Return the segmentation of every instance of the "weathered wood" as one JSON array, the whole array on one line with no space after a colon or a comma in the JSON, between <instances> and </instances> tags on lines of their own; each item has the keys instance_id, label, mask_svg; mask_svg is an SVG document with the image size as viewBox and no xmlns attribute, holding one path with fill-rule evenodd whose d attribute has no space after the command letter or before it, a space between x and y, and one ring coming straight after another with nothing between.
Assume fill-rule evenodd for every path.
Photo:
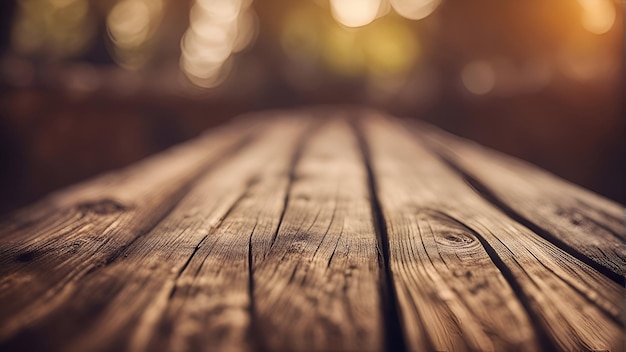
<instances>
[{"instance_id":1,"label":"weathered wood","mask_svg":"<svg viewBox=\"0 0 626 352\"><path fill-rule=\"evenodd\" d=\"M238 126L221 128L206 136L148 160L121 172L107 175L52 196L35 207L32 213L27 209L11 218L0 229L0 302L11 302L0 305L0 316L4 319L0 328L0 339L5 339L35 320L43 316L60 303L68 290L79 284L79 280L118 258L132 242L150 230L166 216L189 190L197 178L209 168L226 159L233 152L248 142L253 126Z\"/></svg>"},{"instance_id":2,"label":"weathered wood","mask_svg":"<svg viewBox=\"0 0 626 352\"><path fill-rule=\"evenodd\" d=\"M465 351L624 350L624 261L626 250L622 207L526 164L469 143L425 125L404 122L370 111L344 107L267 113L226 126L138 164L62 191L0 222L0 350L128 351L271 350L436 350Z\"/></svg>"},{"instance_id":3,"label":"weathered wood","mask_svg":"<svg viewBox=\"0 0 626 352\"><path fill-rule=\"evenodd\" d=\"M266 132L260 130L256 142L228 160L218 169L201 178L179 205L152 228L127 247L119 249L119 256L98 269L97 273L80 278L74 290L66 287L59 303L45 318L30 327L29 333L16 336L11 344L31 347L32 337L40 334L63 350L89 351L144 348L154 333L161 315L163 324L171 326L171 345L156 345L161 349L184 350L200 346L203 339L207 339L218 348L222 342L230 348L238 346L243 350L247 343L249 302L248 297L247 240L238 233L228 233L233 221L219 221L245 198L246 189L255 183L257 178L277 170L271 163L287 163L295 141L302 133L304 120L297 123L284 123ZM203 270L210 272L205 277L210 282L195 282L195 276ZM34 307L39 310L50 310L45 300ZM76 326L82 326L79 336L71 328ZM193 304L193 315L189 311L188 304ZM182 318L186 318L182 324L175 324ZM210 300L203 299L207 294L212 296ZM203 327L207 318L211 323ZM215 334L205 334L204 329Z\"/></svg>"},{"instance_id":4,"label":"weathered wood","mask_svg":"<svg viewBox=\"0 0 626 352\"><path fill-rule=\"evenodd\" d=\"M259 332L268 350L339 350L362 351L380 350L382 346L382 316L380 308L379 285L380 278L376 239L367 184L367 177L357 142L345 120L327 124L304 145L299 158L296 162L282 221L268 251L255 253L253 271L255 308L258 312Z\"/></svg>"},{"instance_id":5,"label":"weathered wood","mask_svg":"<svg viewBox=\"0 0 626 352\"><path fill-rule=\"evenodd\" d=\"M413 123L413 130L441 156L455 167L481 194L516 220L566 251L589 264L623 286L626 270L626 249L623 244L626 239L626 228L624 224L624 207L578 187L513 158L501 155L472 143L466 142L433 128Z\"/></svg>"},{"instance_id":6,"label":"weathered wood","mask_svg":"<svg viewBox=\"0 0 626 352\"><path fill-rule=\"evenodd\" d=\"M407 336L413 350L423 349L425 344L434 350L463 350L467 349L494 350L524 348L535 349L532 335L527 334L529 318L534 325L535 336L543 349L557 348L565 351L582 350L621 350L623 346L622 316L624 289L580 261L508 217L473 191L460 176L421 146L404 128L378 117L372 117L363 122L371 163L389 234L390 262ZM453 269L459 267L465 253L464 244L476 244L471 250L479 261L472 260L472 267L455 274ZM453 259L445 250L432 248L437 239L448 245L456 245ZM437 234L437 227L456 228L452 234L446 231ZM480 283L477 290L470 289L476 281ZM528 319L520 311L520 303L526 311ZM512 290L518 298L519 304L512 298ZM468 275L466 283L462 284L463 275ZM418 339L423 331L426 341ZM480 310L493 306L487 313ZM511 288L505 287L503 278Z\"/></svg>"},{"instance_id":7,"label":"weathered wood","mask_svg":"<svg viewBox=\"0 0 626 352\"><path fill-rule=\"evenodd\" d=\"M162 301L155 312L147 311L148 325L136 335L133 349L164 350L257 350L258 346L251 291L251 274L252 251L255 245L264 246L277 230L280 215L283 210L291 163L301 141L309 132L311 123L295 120L296 126L288 126L294 123L285 121L279 126L274 126L273 134L265 137L262 145L254 145L251 150L232 164L241 170L222 170L213 177L216 181L207 181L219 189L207 190L200 203L191 206L201 212L192 216L198 221L203 221L202 209L206 209L208 201L220 204L219 199L214 199L216 193L237 194L238 198L220 218L219 224L201 239L193 253L179 272L172 288L161 296ZM238 191L224 188L225 183L231 183L238 178ZM256 237L265 239L264 243L256 243Z\"/></svg>"}]
</instances>

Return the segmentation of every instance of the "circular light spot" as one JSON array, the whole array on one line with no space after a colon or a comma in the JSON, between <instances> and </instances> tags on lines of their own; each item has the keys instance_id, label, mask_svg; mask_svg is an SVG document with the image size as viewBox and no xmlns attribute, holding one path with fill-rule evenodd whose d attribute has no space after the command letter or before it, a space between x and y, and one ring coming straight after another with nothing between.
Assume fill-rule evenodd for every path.
<instances>
[{"instance_id":1,"label":"circular light spot","mask_svg":"<svg viewBox=\"0 0 626 352\"><path fill-rule=\"evenodd\" d=\"M432 14L439 5L442 0L390 0L393 8L399 15L405 18L413 20L419 20L424 18Z\"/></svg>"},{"instance_id":2,"label":"circular light spot","mask_svg":"<svg viewBox=\"0 0 626 352\"><path fill-rule=\"evenodd\" d=\"M138 46L144 43L149 34L148 27L150 20L150 10L145 2L136 0L127 0L119 3L112 9L107 18L107 25L111 39L118 47L126 48L130 48Z\"/></svg>"},{"instance_id":3,"label":"circular light spot","mask_svg":"<svg viewBox=\"0 0 626 352\"><path fill-rule=\"evenodd\" d=\"M491 91L495 87L496 76L493 67L484 61L477 61L467 64L462 71L462 81L467 90L472 93L478 95L482 95Z\"/></svg>"},{"instance_id":4,"label":"circular light spot","mask_svg":"<svg viewBox=\"0 0 626 352\"><path fill-rule=\"evenodd\" d=\"M358 27L366 25L372 22L376 17L381 6L381 0L331 0L330 3L332 16L340 23L349 27Z\"/></svg>"},{"instance_id":5,"label":"circular light spot","mask_svg":"<svg viewBox=\"0 0 626 352\"><path fill-rule=\"evenodd\" d=\"M603 34L609 31L613 27L616 17L616 12L615 7L610 0L579 0L583 10L582 17L582 24L585 29L594 34Z\"/></svg>"}]
</instances>

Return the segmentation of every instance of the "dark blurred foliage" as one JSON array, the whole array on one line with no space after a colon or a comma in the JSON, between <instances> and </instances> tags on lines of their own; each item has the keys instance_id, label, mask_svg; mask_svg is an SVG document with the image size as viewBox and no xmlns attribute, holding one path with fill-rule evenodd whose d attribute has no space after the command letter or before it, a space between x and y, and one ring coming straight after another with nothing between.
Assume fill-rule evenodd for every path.
<instances>
[{"instance_id":1,"label":"dark blurred foliage","mask_svg":"<svg viewBox=\"0 0 626 352\"><path fill-rule=\"evenodd\" d=\"M529 161L556 174L620 202L625 203L624 173L625 146L623 12L619 2L599 0L615 9L610 26L603 29L602 16L589 26L589 0L466 1L442 0L433 13L420 20L405 19L390 8L370 24L357 28L345 28L334 20L327 0L258 0L251 4L238 33L250 32L240 49L233 44L224 56L224 37L201 15L190 13L191 1L156 1L149 3L144 23L132 14L143 0L27 0L0 2L1 47L0 66L0 192L0 213L12 210L64 186L111 169L122 167L191 137L238 114L261 109L337 103L362 104L405 117L425 120L465 137ZM212 35L202 40L188 34L194 27ZM211 60L218 56L223 59L216 67ZM214 51L201 50L206 48L209 39ZM194 65L180 67L187 58Z\"/></svg>"}]
</instances>

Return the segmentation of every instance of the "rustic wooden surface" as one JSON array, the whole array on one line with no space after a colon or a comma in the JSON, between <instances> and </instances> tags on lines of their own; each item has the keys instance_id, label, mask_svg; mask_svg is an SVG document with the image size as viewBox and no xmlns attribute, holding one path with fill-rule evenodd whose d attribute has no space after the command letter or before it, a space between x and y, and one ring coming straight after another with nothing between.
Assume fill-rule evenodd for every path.
<instances>
[{"instance_id":1,"label":"rustic wooden surface","mask_svg":"<svg viewBox=\"0 0 626 352\"><path fill-rule=\"evenodd\" d=\"M513 158L507 157L423 124L395 119L373 111L348 108L323 108L268 112L236 120L196 139L123 170L113 172L55 194L4 219L0 225L0 351L195 351L206 350L247 351L338 350L361 351L624 351L626 243L623 207Z\"/></svg>"}]
</instances>

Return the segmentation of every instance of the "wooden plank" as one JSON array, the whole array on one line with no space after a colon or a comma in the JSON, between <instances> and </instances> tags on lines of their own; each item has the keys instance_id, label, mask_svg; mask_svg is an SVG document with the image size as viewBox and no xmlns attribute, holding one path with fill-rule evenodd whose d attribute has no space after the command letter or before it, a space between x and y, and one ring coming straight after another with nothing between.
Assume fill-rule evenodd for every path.
<instances>
[{"instance_id":1,"label":"wooden plank","mask_svg":"<svg viewBox=\"0 0 626 352\"><path fill-rule=\"evenodd\" d=\"M251 173L240 197L193 255L180 273L169 295L167 306L163 308L160 317L151 330L152 336L147 346L141 343L143 333L136 337L134 346L147 347L147 350L257 350L260 345L252 297L252 253L257 246L263 248L269 246L269 241L278 229L280 216L283 211L293 162L311 132L310 127L301 132L290 129L283 123L276 128L277 133L267 138L264 153L257 147L242 156L243 160L234 161L235 165L246 165ZM220 178L226 180L236 174L233 170L220 170ZM303 121L290 121L302 126Z\"/></svg>"},{"instance_id":2,"label":"wooden plank","mask_svg":"<svg viewBox=\"0 0 626 352\"><path fill-rule=\"evenodd\" d=\"M453 350L475 349L480 350L538 349L542 350L557 349L566 351L583 350L622 350L624 345L622 325L624 288L518 223L478 195L451 169L419 144L409 132L396 123L369 112L360 122L369 150L369 157L389 238L390 264L409 348L415 350ZM532 323L535 337L528 337L528 321Z\"/></svg>"},{"instance_id":3,"label":"wooden plank","mask_svg":"<svg viewBox=\"0 0 626 352\"><path fill-rule=\"evenodd\" d=\"M127 169L78 185L4 220L0 227L0 350L61 350L66 351L137 350L430 350L538 351L543 350L624 350L622 275L625 236L618 206L524 164L490 152L424 126L411 127L371 112L357 112L352 127L343 119L324 119L321 115L348 115L356 111L343 108L336 110L302 110L284 118L257 118L221 129Z\"/></svg>"},{"instance_id":4,"label":"wooden plank","mask_svg":"<svg viewBox=\"0 0 626 352\"><path fill-rule=\"evenodd\" d=\"M377 255L377 241L371 211L366 173L356 140L346 122L336 121L326 126L306 144L295 168L286 207L279 229L267 250L253 244L254 262L253 270L255 310L257 314L259 335L263 340L263 347L269 350L291 351L334 350L367 351L383 349L383 342L381 304L379 295L381 275ZM258 237L259 242L267 243L268 238Z\"/></svg>"},{"instance_id":5,"label":"wooden plank","mask_svg":"<svg viewBox=\"0 0 626 352\"><path fill-rule=\"evenodd\" d=\"M413 129L434 151L454 166L484 197L503 209L511 216L569 253L584 261L623 286L626 270L626 228L624 224L624 208L618 204L576 186L521 161L492 151L468 141L464 141L432 127L413 124Z\"/></svg>"},{"instance_id":6,"label":"wooden plank","mask_svg":"<svg viewBox=\"0 0 626 352\"><path fill-rule=\"evenodd\" d=\"M12 303L0 305L0 314L3 318L0 330L0 339L5 339L32 321L44 315L58 303L63 291L72 286L81 278L116 259L126 247L157 224L181 199L200 175L247 143L256 124L248 122L230 127L218 129L204 137L173 149L120 172L107 175L52 196L35 207L33 213L26 210L8 219L0 233L0 301ZM42 307L36 303L47 302Z\"/></svg>"},{"instance_id":7,"label":"wooden plank","mask_svg":"<svg viewBox=\"0 0 626 352\"><path fill-rule=\"evenodd\" d=\"M201 350L208 346L215 349L249 350L254 348L251 330L249 283L249 268L250 234L254 232L273 234L277 226L286 187L291 156L307 125L303 120L273 125L263 137L202 180L185 201L161 224L127 251L129 262L121 262L99 276L114 277L114 282L123 282L124 286L94 325L72 344L71 349L77 351L93 350L112 341L132 350ZM91 293L84 296L86 300L102 286L102 282L95 280L91 286ZM275 220L259 224L255 218L263 215ZM261 201L255 202L255 196L266 195Z\"/></svg>"},{"instance_id":8,"label":"wooden plank","mask_svg":"<svg viewBox=\"0 0 626 352\"><path fill-rule=\"evenodd\" d=\"M77 283L76 289L64 293L64 300L26 333L18 335L6 346L32 346L33 336L66 350L132 349L200 349L204 345L244 350L254 347L250 333L265 346L310 350L312 343L323 349L332 346L343 349L375 350L381 348L382 338L378 281L379 277L375 235L369 210L363 167L346 123L342 122L339 126L330 126L302 152L302 160L293 174L294 181L282 225L288 229L299 226L303 216L312 220L307 233L299 232L299 242L293 242L293 232L277 231L289 179L287 154L297 149L275 141L286 138L292 143L300 136L287 129L266 139L266 152L259 151L259 141L253 147L255 151L243 152L200 181L176 209L152 229L124 250L120 257ZM308 305L291 305L295 323L300 309L308 310L308 314L301 316L300 329L294 329L282 315L263 316L277 307L266 304L264 290L272 289L272 285L261 284L259 319L265 327L265 319L279 323L276 328L286 340L265 341L264 334L250 332L248 292L248 253L254 253L264 275L272 267L263 261L271 252L291 258L290 264L281 268L294 268L294 275L302 275L308 284L300 289L300 299L310 301ZM311 249L310 258L298 259L293 250L308 241ZM292 293L279 298L286 304L296 297L296 283L283 279ZM345 179L352 187L340 183L338 175L359 176L361 182ZM346 152L328 160L334 148L346 147ZM232 200L239 192L233 191L234 185L247 190L238 200ZM320 163L330 165L326 173L317 173ZM243 175L227 185L223 184L234 175ZM76 326L84 327L78 331L71 330ZM208 235L203 231L214 226ZM336 142L326 145L328 138ZM324 265L315 270L321 260ZM260 174L251 176L253 169ZM342 185L344 192L336 191ZM345 219L352 214L353 220Z\"/></svg>"},{"instance_id":9,"label":"wooden plank","mask_svg":"<svg viewBox=\"0 0 626 352\"><path fill-rule=\"evenodd\" d=\"M22 217L28 210L9 219L0 234L0 243L2 254L0 258L0 301L12 303L0 305L0 314L3 318L0 328L0 339L4 339L35 320L45 315L62 300L63 292L74 286L82 278L117 259L125 248L156 225L172 210L193 184L204 172L249 142L251 132L260 127L249 121L214 131L203 137L173 149L120 172L109 174L55 195L35 206L36 217Z\"/></svg>"},{"instance_id":10,"label":"wooden plank","mask_svg":"<svg viewBox=\"0 0 626 352\"><path fill-rule=\"evenodd\" d=\"M238 118L233 123L212 130L190 141L171 148L166 151L141 161L121 170L116 170L90 180L78 184L51 195L36 204L8 216L0 224L0 245L25 245L42 239L60 235L58 231L69 223L76 223L88 213L103 215L118 213L132 207L139 207L144 198L161 196L166 197L170 186L175 192L184 193L186 186L215 163L248 142L253 136L253 131L264 128L257 120Z\"/></svg>"},{"instance_id":11,"label":"wooden plank","mask_svg":"<svg viewBox=\"0 0 626 352\"><path fill-rule=\"evenodd\" d=\"M482 350L538 350L538 341L534 335L530 320L505 279L480 243L473 231L461 222L446 214L445 207L441 210L421 206L413 200L413 193L428 192L427 183L420 184L420 180L410 171L409 165L423 162L419 156L406 155L410 160L394 158L395 148L406 147L402 143L398 146L392 139L380 139L388 136L377 130L381 129L390 134L390 127L375 121L366 125L363 129L375 179L378 180L378 196L385 219L390 249L390 264L397 292L409 347L413 350L445 350L449 351ZM404 170L403 162L409 170Z\"/></svg>"},{"instance_id":12,"label":"wooden plank","mask_svg":"<svg viewBox=\"0 0 626 352\"><path fill-rule=\"evenodd\" d=\"M151 349L176 350L199 349L201 342L210 342L213 346L246 349L250 342L247 338L249 317L248 238L242 237L235 227L249 232L248 223L241 223L241 217L223 219L230 212L237 212L251 188L264 190L269 182L276 182L276 174L287 174L285 169L298 138L307 127L305 121L283 122L261 130L255 142L223 163L220 167L200 178L180 203L151 229L125 248L120 249L119 255L89 275L82 276L69 283L55 298L57 302L51 307L48 299L37 299L15 318L19 320L23 316L44 310L46 315L28 325L28 329L13 337L6 345L10 347L37 347L36 342L42 341L60 350L86 351L131 349L143 349L155 338L166 339L166 344L153 345ZM274 213L280 214L282 206L280 196L274 205ZM280 192L280 183L268 189ZM269 204L253 203L257 208ZM259 179L267 178L264 184Z\"/></svg>"}]
</instances>

